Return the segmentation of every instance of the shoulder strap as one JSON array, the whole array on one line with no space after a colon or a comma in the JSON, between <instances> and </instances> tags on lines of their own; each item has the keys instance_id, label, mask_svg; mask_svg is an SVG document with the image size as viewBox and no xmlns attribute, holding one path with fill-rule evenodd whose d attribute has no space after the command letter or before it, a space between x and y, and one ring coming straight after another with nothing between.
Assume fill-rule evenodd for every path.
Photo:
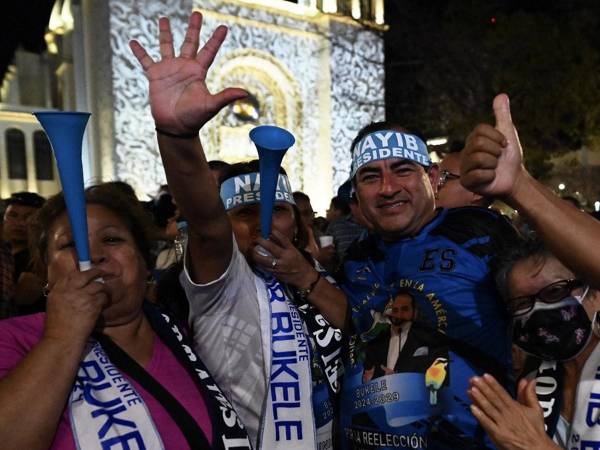
<instances>
[{"instance_id":1,"label":"shoulder strap","mask_svg":"<svg viewBox=\"0 0 600 450\"><path fill-rule=\"evenodd\" d=\"M192 344L184 331L179 328L168 315L160 311L151 302L144 302L144 311L152 327L164 344L168 347L194 380L201 392L208 411L212 411L211 416L213 434L213 448L224 450L231 448L251 449L251 445L246 431L231 403L212 377L199 356L194 353Z\"/></svg>"},{"instance_id":2,"label":"shoulder strap","mask_svg":"<svg viewBox=\"0 0 600 450\"><path fill-rule=\"evenodd\" d=\"M209 450L211 447L202 430L195 420L185 408L180 404L178 400L174 397L141 366L108 337L99 333L93 335L101 345L112 363L116 365L121 371L129 376L136 381L160 403L169 414L184 436L190 448L201 450Z\"/></svg>"}]
</instances>

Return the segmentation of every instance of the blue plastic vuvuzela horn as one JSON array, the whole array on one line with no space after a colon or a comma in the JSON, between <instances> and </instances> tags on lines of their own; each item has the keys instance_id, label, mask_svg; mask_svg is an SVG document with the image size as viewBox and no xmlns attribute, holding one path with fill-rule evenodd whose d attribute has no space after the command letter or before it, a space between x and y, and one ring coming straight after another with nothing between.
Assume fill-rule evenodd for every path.
<instances>
[{"instance_id":1,"label":"blue plastic vuvuzela horn","mask_svg":"<svg viewBox=\"0 0 600 450\"><path fill-rule=\"evenodd\" d=\"M256 127L250 131L250 138L257 147L259 158L260 186L260 209L261 235L264 239L268 239L271 231L271 224L273 207L275 200L275 194L282 159L287 151L295 142L294 136L288 130L274 126L265 125Z\"/></svg>"},{"instance_id":2,"label":"blue plastic vuvuzela horn","mask_svg":"<svg viewBox=\"0 0 600 450\"><path fill-rule=\"evenodd\" d=\"M74 112L35 112L34 114L44 129L51 144L56 160L68 214L79 262L79 269L83 271L91 268L88 234L86 208L84 192L82 161L82 147L83 137L90 113Z\"/></svg>"}]
</instances>

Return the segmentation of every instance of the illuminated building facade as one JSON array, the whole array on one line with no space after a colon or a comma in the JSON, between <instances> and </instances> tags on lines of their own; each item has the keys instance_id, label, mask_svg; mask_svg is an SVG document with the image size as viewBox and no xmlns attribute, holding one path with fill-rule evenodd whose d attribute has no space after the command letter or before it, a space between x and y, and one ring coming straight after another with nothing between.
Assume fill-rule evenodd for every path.
<instances>
[{"instance_id":1,"label":"illuminated building facade","mask_svg":"<svg viewBox=\"0 0 600 450\"><path fill-rule=\"evenodd\" d=\"M146 96L146 81L141 69L130 53L127 42L133 38L139 40L157 58L157 18L162 15L170 17L176 45L182 41L188 15L192 9L199 9L204 15L203 36L204 40L220 23L229 26L229 34L209 74L208 85L214 92L229 86L239 86L249 91L251 97L222 111L201 133L208 158L234 162L256 157L256 152L248 138L248 131L258 124L273 124L289 129L296 136L296 144L283 159L293 187L310 195L316 210L324 211L336 187L348 177L350 163L349 146L356 132L370 121L384 119L384 93L383 42L380 31L384 28L383 0L299 0L295 2L280 0L171 0L167 1L135 0L85 1L73 6L74 25L70 42L72 64L62 67L72 72L62 96L64 109L87 110L93 112L84 149L84 172L88 181L119 179L132 183L139 195L152 195L165 180L158 153L154 129ZM0 112L0 133L4 123Z\"/></svg>"}]
</instances>

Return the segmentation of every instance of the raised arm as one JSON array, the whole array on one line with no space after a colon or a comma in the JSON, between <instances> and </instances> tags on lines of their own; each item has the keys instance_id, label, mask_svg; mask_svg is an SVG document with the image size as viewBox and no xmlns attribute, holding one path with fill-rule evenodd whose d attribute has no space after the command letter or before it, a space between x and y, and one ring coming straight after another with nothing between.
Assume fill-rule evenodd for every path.
<instances>
[{"instance_id":1,"label":"raised arm","mask_svg":"<svg viewBox=\"0 0 600 450\"><path fill-rule=\"evenodd\" d=\"M486 125L478 125L468 138L461 163L461 182L465 187L478 194L498 196L515 209L531 224L550 250L576 273L584 277L591 283L600 283L600 223L587 214L574 208L532 177L523 166L522 150L517 133L512 121L508 97L504 94L499 94L494 100L493 106L496 119L496 126Z\"/></svg>"},{"instance_id":2,"label":"raised arm","mask_svg":"<svg viewBox=\"0 0 600 450\"><path fill-rule=\"evenodd\" d=\"M205 283L216 279L226 270L232 255L232 232L230 223L220 199L217 186L210 172L198 134L200 129L226 105L248 94L242 89L230 88L213 95L209 92L205 82L207 73L227 33L227 27L219 26L203 47L199 49L199 38L202 22L202 14L195 12L190 16L185 39L181 47L179 56L175 55L169 21L166 17L159 20L159 38L161 61L155 62L137 41L131 41L130 46L135 56L141 64L148 79L150 104L157 131L159 147L169 186L178 206L188 221L188 267L194 282Z\"/></svg>"}]
</instances>

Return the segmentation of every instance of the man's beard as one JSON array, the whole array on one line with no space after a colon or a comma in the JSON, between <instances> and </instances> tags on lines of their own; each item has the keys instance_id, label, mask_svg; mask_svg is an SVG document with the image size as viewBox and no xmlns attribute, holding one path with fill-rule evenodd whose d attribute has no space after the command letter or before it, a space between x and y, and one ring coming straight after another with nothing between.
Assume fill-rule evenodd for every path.
<instances>
[{"instance_id":1,"label":"man's beard","mask_svg":"<svg viewBox=\"0 0 600 450\"><path fill-rule=\"evenodd\" d=\"M408 320L396 318L394 317L390 317L390 321L392 325L399 327L408 322L409 322Z\"/></svg>"}]
</instances>

